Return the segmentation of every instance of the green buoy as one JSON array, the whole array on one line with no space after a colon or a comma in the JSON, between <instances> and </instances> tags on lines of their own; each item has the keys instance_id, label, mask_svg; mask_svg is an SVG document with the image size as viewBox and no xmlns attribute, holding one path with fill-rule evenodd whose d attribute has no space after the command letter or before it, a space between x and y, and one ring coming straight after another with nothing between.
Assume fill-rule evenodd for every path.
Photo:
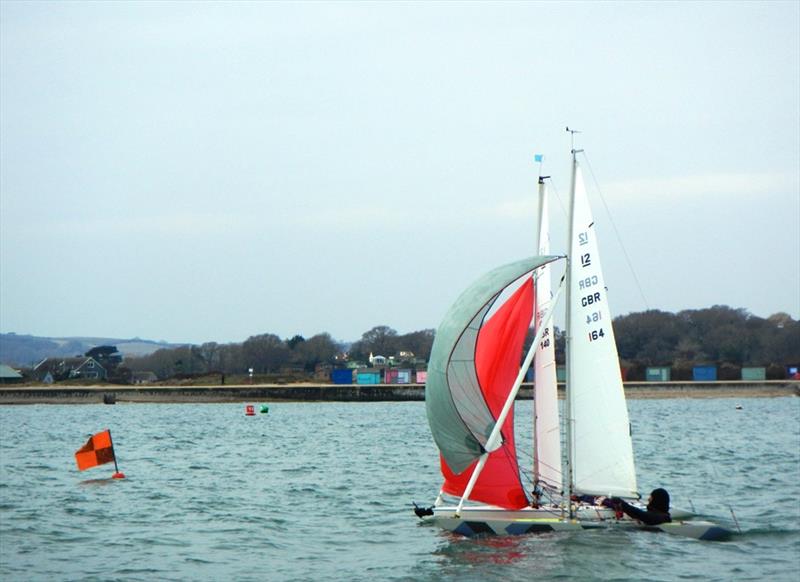
<instances>
[{"instance_id":1,"label":"green buoy","mask_svg":"<svg viewBox=\"0 0 800 582\"><path fill-rule=\"evenodd\" d=\"M267 405L261 405L260 409L260 413L265 414L269 412L269 406Z\"/></svg>"}]
</instances>

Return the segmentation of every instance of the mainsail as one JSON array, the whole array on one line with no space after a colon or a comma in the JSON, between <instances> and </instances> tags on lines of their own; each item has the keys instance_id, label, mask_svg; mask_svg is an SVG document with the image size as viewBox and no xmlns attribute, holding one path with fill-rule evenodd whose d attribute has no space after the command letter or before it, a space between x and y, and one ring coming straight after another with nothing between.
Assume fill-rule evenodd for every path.
<instances>
[{"instance_id":1,"label":"mainsail","mask_svg":"<svg viewBox=\"0 0 800 582\"><path fill-rule=\"evenodd\" d=\"M441 454L442 472L446 480L441 490L452 495L461 495L472 473L470 469L487 449L487 442L519 371L523 343L532 319L534 290L531 272L559 257L548 256L529 258L500 267L484 275L462 294L445 316L437 332L429 363L426 387L426 410L432 434ZM527 499L521 483L514 441L513 414L509 414L502 426L503 443L492 452L469 498L511 509L527 506ZM518 285L512 293L502 293L514 284Z\"/></svg>"},{"instance_id":2,"label":"mainsail","mask_svg":"<svg viewBox=\"0 0 800 582\"><path fill-rule=\"evenodd\" d=\"M561 491L561 452L555 353L555 341L552 324L548 323L536 351L534 363L534 446L533 467L534 483L556 491ZM536 303L535 326L537 330L544 323L547 313L556 306L552 300L551 279L552 264L538 268L536 272ZM538 255L547 255L550 251L547 190L544 180L540 178L539 193L539 220Z\"/></svg>"},{"instance_id":3,"label":"mainsail","mask_svg":"<svg viewBox=\"0 0 800 582\"><path fill-rule=\"evenodd\" d=\"M580 167L574 162L574 192L570 248L570 276L568 330L569 344L567 378L570 417L567 421L571 432L569 457L572 469L572 491L576 493L633 497L638 496L629 421L612 323L598 250L593 219Z\"/></svg>"}]
</instances>

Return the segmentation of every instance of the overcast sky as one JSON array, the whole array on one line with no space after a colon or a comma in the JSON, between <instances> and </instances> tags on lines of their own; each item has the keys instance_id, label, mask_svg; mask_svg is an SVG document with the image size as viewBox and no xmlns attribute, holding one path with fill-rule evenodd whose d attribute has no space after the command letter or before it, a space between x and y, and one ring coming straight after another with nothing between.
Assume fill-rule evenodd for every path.
<instances>
[{"instance_id":1,"label":"overcast sky","mask_svg":"<svg viewBox=\"0 0 800 582\"><path fill-rule=\"evenodd\" d=\"M614 315L651 309L675 311L725 304L764 317L781 310L800 318L800 3L789 2L457 3L243 3L1 2L0 16L0 331L34 335L132 337L180 342L239 341L266 331L284 337L330 332L338 340L355 340L374 325L387 324L401 333L436 327L450 303L474 278L500 264L535 253L537 153L545 154L544 169L564 203L569 188L569 126L582 130L575 144L585 149L593 174L586 170ZM564 249L564 213L555 199L552 218L554 250ZM621 246L599 194L606 200Z\"/></svg>"}]
</instances>

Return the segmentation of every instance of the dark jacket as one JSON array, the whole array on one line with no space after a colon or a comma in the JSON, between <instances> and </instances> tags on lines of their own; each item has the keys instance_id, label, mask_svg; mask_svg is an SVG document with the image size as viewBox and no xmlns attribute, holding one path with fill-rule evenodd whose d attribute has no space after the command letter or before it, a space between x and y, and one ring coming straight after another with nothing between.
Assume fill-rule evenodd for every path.
<instances>
[{"instance_id":1,"label":"dark jacket","mask_svg":"<svg viewBox=\"0 0 800 582\"><path fill-rule=\"evenodd\" d=\"M649 502L645 511L641 509L631 505L619 498L611 498L604 501L604 504L617 510L623 512L632 518L648 525L657 525L662 523L671 522L671 517L669 513L670 499L668 492L661 488L651 491Z\"/></svg>"},{"instance_id":2,"label":"dark jacket","mask_svg":"<svg viewBox=\"0 0 800 582\"><path fill-rule=\"evenodd\" d=\"M645 511L629 504L623 500L619 500L619 508L626 514L632 518L642 522L647 525L657 525L662 523L671 522L671 518L668 511L665 512L659 508L653 508L651 503Z\"/></svg>"}]
</instances>

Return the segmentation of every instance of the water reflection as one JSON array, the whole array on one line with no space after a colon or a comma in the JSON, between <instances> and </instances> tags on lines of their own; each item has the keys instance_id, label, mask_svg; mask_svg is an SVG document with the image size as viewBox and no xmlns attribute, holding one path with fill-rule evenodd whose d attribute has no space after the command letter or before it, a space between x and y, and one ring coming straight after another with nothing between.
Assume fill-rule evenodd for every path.
<instances>
[{"instance_id":1,"label":"water reflection","mask_svg":"<svg viewBox=\"0 0 800 582\"><path fill-rule=\"evenodd\" d=\"M538 576L550 574L563 570L565 564L564 543L572 535L552 532L519 536L478 536L467 538L447 532L440 532L439 537L442 543L432 554L446 567L453 572L468 570L493 571L484 567L500 568L510 566L517 570L521 567L535 567Z\"/></svg>"}]
</instances>

